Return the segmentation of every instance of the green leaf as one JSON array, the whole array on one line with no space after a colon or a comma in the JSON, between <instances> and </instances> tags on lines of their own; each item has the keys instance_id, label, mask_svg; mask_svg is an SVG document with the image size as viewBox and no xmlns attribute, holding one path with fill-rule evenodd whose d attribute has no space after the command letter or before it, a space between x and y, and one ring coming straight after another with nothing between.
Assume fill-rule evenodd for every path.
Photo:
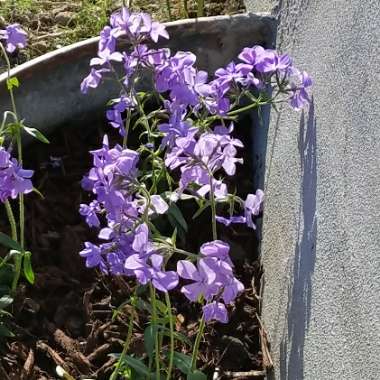
<instances>
[{"instance_id":1,"label":"green leaf","mask_svg":"<svg viewBox=\"0 0 380 380\"><path fill-rule=\"evenodd\" d=\"M178 224L186 233L188 230L188 226L186 220L185 220L181 211L175 203L172 203L169 208L168 211L168 215L172 216L175 220L177 225Z\"/></svg>"},{"instance_id":2,"label":"green leaf","mask_svg":"<svg viewBox=\"0 0 380 380\"><path fill-rule=\"evenodd\" d=\"M13 298L8 295L5 295L0 298L0 310L2 310L9 306L13 302Z\"/></svg>"},{"instance_id":3,"label":"green leaf","mask_svg":"<svg viewBox=\"0 0 380 380\"><path fill-rule=\"evenodd\" d=\"M188 337L183 334L176 332L173 333L175 339L178 341L180 341L190 346L190 347L192 346L192 342L191 341ZM163 334L168 337L170 337L171 333L169 328L162 326Z\"/></svg>"},{"instance_id":4,"label":"green leaf","mask_svg":"<svg viewBox=\"0 0 380 380\"><path fill-rule=\"evenodd\" d=\"M144 334L144 345L146 352L151 360L152 360L155 347L155 337L157 330L154 326L150 325L145 329Z\"/></svg>"},{"instance_id":5,"label":"green leaf","mask_svg":"<svg viewBox=\"0 0 380 380\"><path fill-rule=\"evenodd\" d=\"M23 249L17 242L12 239L7 235L1 232L0 233L0 244L8 248L13 249L19 252L22 252L23 250Z\"/></svg>"},{"instance_id":6,"label":"green leaf","mask_svg":"<svg viewBox=\"0 0 380 380\"><path fill-rule=\"evenodd\" d=\"M200 207L193 216L192 218L193 220L200 216L203 212L204 211L209 207L211 203L208 201L207 201L201 206Z\"/></svg>"},{"instance_id":7,"label":"green leaf","mask_svg":"<svg viewBox=\"0 0 380 380\"><path fill-rule=\"evenodd\" d=\"M182 353L176 352L174 352L173 362L176 368L178 368L182 373L186 374L190 373L191 369L191 360L192 360L191 356Z\"/></svg>"},{"instance_id":8,"label":"green leaf","mask_svg":"<svg viewBox=\"0 0 380 380\"><path fill-rule=\"evenodd\" d=\"M27 279L29 283L33 285L35 281L35 276L34 272L32 268L31 261L31 252L27 251L26 251L24 255L23 264L23 270L25 278Z\"/></svg>"},{"instance_id":9,"label":"green leaf","mask_svg":"<svg viewBox=\"0 0 380 380\"><path fill-rule=\"evenodd\" d=\"M141 359L137 359L132 357L128 355L127 354L124 358L124 361L132 368L137 372L143 375L150 377L150 373L148 368L143 362Z\"/></svg>"},{"instance_id":10,"label":"green leaf","mask_svg":"<svg viewBox=\"0 0 380 380\"><path fill-rule=\"evenodd\" d=\"M34 128L28 127L24 125L22 126L24 131L33 137L46 144L48 144L50 143L48 139L38 130Z\"/></svg>"},{"instance_id":11,"label":"green leaf","mask_svg":"<svg viewBox=\"0 0 380 380\"><path fill-rule=\"evenodd\" d=\"M194 372L187 374L187 380L207 380L207 376L202 372L198 370L195 370Z\"/></svg>"},{"instance_id":12,"label":"green leaf","mask_svg":"<svg viewBox=\"0 0 380 380\"><path fill-rule=\"evenodd\" d=\"M12 78L8 78L6 82L7 84L7 88L8 90L12 90L14 86L15 87L19 87L19 83L20 84L17 78L18 77L10 77Z\"/></svg>"},{"instance_id":13,"label":"green leaf","mask_svg":"<svg viewBox=\"0 0 380 380\"><path fill-rule=\"evenodd\" d=\"M168 310L167 305L161 301L157 299L156 300L156 305L158 310L162 315L166 315Z\"/></svg>"},{"instance_id":14,"label":"green leaf","mask_svg":"<svg viewBox=\"0 0 380 380\"><path fill-rule=\"evenodd\" d=\"M14 337L14 335L5 325L0 323L0 337Z\"/></svg>"}]
</instances>

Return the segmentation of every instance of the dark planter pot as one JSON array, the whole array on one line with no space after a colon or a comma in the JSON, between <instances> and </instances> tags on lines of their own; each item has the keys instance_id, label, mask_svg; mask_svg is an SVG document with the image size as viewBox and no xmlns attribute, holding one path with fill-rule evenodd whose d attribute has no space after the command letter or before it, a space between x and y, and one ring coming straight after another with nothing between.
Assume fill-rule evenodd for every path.
<instances>
[{"instance_id":1,"label":"dark planter pot","mask_svg":"<svg viewBox=\"0 0 380 380\"><path fill-rule=\"evenodd\" d=\"M90 127L92 121L104 117L105 107L108 100L118 95L119 89L112 81L103 83L99 89L84 95L80 92L80 83L89 71L89 60L96 55L99 38L92 38L57 50L32 60L12 70L10 76L17 76L21 85L15 92L18 113L27 126L34 127L42 131L47 136L57 128L62 128L70 124L85 128ZM161 42L160 47L168 47L173 51L190 51L197 55L197 67L210 73L236 59L241 50L246 46L260 45L266 48L274 48L277 24L274 17L264 14L243 14L232 16L222 16L172 22L166 24L171 40ZM263 116L259 124L252 112L252 127L250 131L252 144L250 148L253 158L254 188L263 188L267 135L269 116L269 109L264 109ZM11 107L6 85L7 73L2 73L0 77L0 115Z\"/></svg>"}]
</instances>

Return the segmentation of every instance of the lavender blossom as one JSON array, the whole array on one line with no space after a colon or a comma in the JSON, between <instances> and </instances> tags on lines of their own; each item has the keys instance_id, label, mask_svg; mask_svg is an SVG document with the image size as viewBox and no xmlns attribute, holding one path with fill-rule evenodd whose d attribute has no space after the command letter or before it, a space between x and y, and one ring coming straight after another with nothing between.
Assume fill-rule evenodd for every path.
<instances>
[{"instance_id":1,"label":"lavender blossom","mask_svg":"<svg viewBox=\"0 0 380 380\"><path fill-rule=\"evenodd\" d=\"M223 303L214 301L205 305L202 309L205 321L208 322L215 320L225 324L228 323L228 313L226 308L224 304Z\"/></svg>"},{"instance_id":2,"label":"lavender blossom","mask_svg":"<svg viewBox=\"0 0 380 380\"><path fill-rule=\"evenodd\" d=\"M33 171L23 169L15 158L11 158L10 154L4 147L0 147L0 202L5 202L8 198L16 199L20 193L26 194L33 191L33 186L31 180L32 175L33 177Z\"/></svg>"},{"instance_id":3,"label":"lavender blossom","mask_svg":"<svg viewBox=\"0 0 380 380\"><path fill-rule=\"evenodd\" d=\"M6 49L9 53L13 53L17 48L24 48L27 43L27 33L22 29L18 23L13 23L15 24L8 25L5 30L0 29L0 40L5 40Z\"/></svg>"},{"instance_id":4,"label":"lavender blossom","mask_svg":"<svg viewBox=\"0 0 380 380\"><path fill-rule=\"evenodd\" d=\"M97 88L101 81L103 72L107 72L110 70L105 69L101 69L97 70L93 68L92 68L88 76L84 78L80 85L81 91L83 94L87 94L89 88Z\"/></svg>"}]
</instances>

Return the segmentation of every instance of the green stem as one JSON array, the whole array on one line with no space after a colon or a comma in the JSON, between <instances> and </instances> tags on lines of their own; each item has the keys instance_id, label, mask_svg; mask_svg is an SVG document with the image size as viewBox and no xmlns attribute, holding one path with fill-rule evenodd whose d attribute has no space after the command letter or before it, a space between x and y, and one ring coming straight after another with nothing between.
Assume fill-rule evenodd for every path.
<instances>
[{"instance_id":1,"label":"green stem","mask_svg":"<svg viewBox=\"0 0 380 380\"><path fill-rule=\"evenodd\" d=\"M188 2L187 0L183 0L184 11L185 17L185 18L189 18L188 7Z\"/></svg>"},{"instance_id":2,"label":"green stem","mask_svg":"<svg viewBox=\"0 0 380 380\"><path fill-rule=\"evenodd\" d=\"M5 49L4 45L0 42L0 48L6 62L7 68L7 78L9 81L10 77L11 66L10 63L9 58ZM8 92L9 90L11 100L12 108L17 123L19 122L18 118L17 113L14 96L12 87L8 88Z\"/></svg>"},{"instance_id":3,"label":"green stem","mask_svg":"<svg viewBox=\"0 0 380 380\"><path fill-rule=\"evenodd\" d=\"M198 0L197 5L198 3L197 12L197 17L203 17L204 15L204 0Z\"/></svg>"},{"instance_id":4,"label":"green stem","mask_svg":"<svg viewBox=\"0 0 380 380\"><path fill-rule=\"evenodd\" d=\"M156 296L154 287L153 287L151 283L149 286L150 290L151 303L152 307L152 321L153 329L155 333L155 354L156 374L156 380L160 380L160 352L158 335L157 318Z\"/></svg>"},{"instance_id":5,"label":"green stem","mask_svg":"<svg viewBox=\"0 0 380 380\"><path fill-rule=\"evenodd\" d=\"M202 338L205 326L205 320L203 315L202 318L200 322L198 333L196 337L196 339L193 350L192 354L191 365L191 372L194 372L195 368L196 370L196 365L199 349L201 338Z\"/></svg>"},{"instance_id":6,"label":"green stem","mask_svg":"<svg viewBox=\"0 0 380 380\"><path fill-rule=\"evenodd\" d=\"M171 8L170 0L166 0L166 5L168 13L169 20L172 21L172 17Z\"/></svg>"},{"instance_id":7,"label":"green stem","mask_svg":"<svg viewBox=\"0 0 380 380\"><path fill-rule=\"evenodd\" d=\"M172 310L169 293L167 292L166 291L165 296L166 304L168 309L169 317L170 338L170 342L169 361L169 365L167 373L167 380L170 380L173 366L174 356L174 328Z\"/></svg>"},{"instance_id":8,"label":"green stem","mask_svg":"<svg viewBox=\"0 0 380 380\"><path fill-rule=\"evenodd\" d=\"M15 271L14 276L12 282L11 290L13 294L16 291L17 287L21 272L22 256L20 252L19 254L15 255Z\"/></svg>"},{"instance_id":9,"label":"green stem","mask_svg":"<svg viewBox=\"0 0 380 380\"><path fill-rule=\"evenodd\" d=\"M205 319L203 314L201 319L192 354L191 367L191 373L196 369L196 363L198 355L200 343L204 332L205 326ZM210 182L210 199L212 215L212 230L213 240L217 240L217 235L216 214L216 204L214 195L213 182L213 177L211 172L209 172Z\"/></svg>"},{"instance_id":10,"label":"green stem","mask_svg":"<svg viewBox=\"0 0 380 380\"><path fill-rule=\"evenodd\" d=\"M22 159L23 161L22 153L21 136L21 132L14 95L12 86L9 86L8 89L11 99L12 109L15 119L17 125L16 138L17 147L18 153L18 160L20 165L22 165ZM19 217L20 239L20 246L24 249L24 240L25 220L24 199L24 195L21 193L19 196ZM22 259L22 255L15 255L15 273L12 284L12 291L15 291L20 277ZM1 49L7 64L7 79L10 80L10 72L11 68L9 59L5 49L2 43L0 43L0 47Z\"/></svg>"},{"instance_id":11,"label":"green stem","mask_svg":"<svg viewBox=\"0 0 380 380\"><path fill-rule=\"evenodd\" d=\"M259 106L268 104L268 102L261 102L257 101L257 102L252 103L248 105L235 110L231 111L226 114L229 116L233 116L249 110L250 110Z\"/></svg>"},{"instance_id":12,"label":"green stem","mask_svg":"<svg viewBox=\"0 0 380 380\"><path fill-rule=\"evenodd\" d=\"M17 228L15 219L12 208L9 201L8 200L4 203L7 215L11 228L11 236L13 240L17 242L18 239L17 234Z\"/></svg>"},{"instance_id":13,"label":"green stem","mask_svg":"<svg viewBox=\"0 0 380 380\"><path fill-rule=\"evenodd\" d=\"M127 143L129 130L131 118L131 109L129 108L127 112L127 116L125 124L125 134L123 140L123 148L125 148L127 147Z\"/></svg>"},{"instance_id":14,"label":"green stem","mask_svg":"<svg viewBox=\"0 0 380 380\"><path fill-rule=\"evenodd\" d=\"M119 373L120 369L121 366L125 356L129 348L132 336L133 328L134 316L135 310L133 309L131 313L130 319L129 319L127 336L124 344L123 349L118 360L115 370L113 372L110 377L110 380L116 380Z\"/></svg>"},{"instance_id":15,"label":"green stem","mask_svg":"<svg viewBox=\"0 0 380 380\"><path fill-rule=\"evenodd\" d=\"M213 182L213 177L211 171L209 174L210 181L209 179L210 187L210 198L212 217L212 230L213 240L217 240L217 234L216 215L216 204L214 195Z\"/></svg>"}]
</instances>

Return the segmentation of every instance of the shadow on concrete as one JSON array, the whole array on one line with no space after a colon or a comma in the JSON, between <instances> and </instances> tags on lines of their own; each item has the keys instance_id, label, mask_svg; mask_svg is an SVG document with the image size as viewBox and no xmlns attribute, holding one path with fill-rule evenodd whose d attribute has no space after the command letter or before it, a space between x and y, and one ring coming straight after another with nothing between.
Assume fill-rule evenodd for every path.
<instances>
[{"instance_id":1,"label":"shadow on concrete","mask_svg":"<svg viewBox=\"0 0 380 380\"><path fill-rule=\"evenodd\" d=\"M316 199L317 179L317 171L316 152L317 148L316 129L316 121L314 113L314 103L312 99L309 110L307 123L303 112L300 120L299 149L302 177L300 192L301 200L299 212L298 241L295 251L293 271L293 284L289 291L287 314L288 325L281 344L280 361L280 380L302 380L304 369L304 345L306 333L309 327L312 292L312 277L314 272L317 231Z\"/></svg>"}]
</instances>

